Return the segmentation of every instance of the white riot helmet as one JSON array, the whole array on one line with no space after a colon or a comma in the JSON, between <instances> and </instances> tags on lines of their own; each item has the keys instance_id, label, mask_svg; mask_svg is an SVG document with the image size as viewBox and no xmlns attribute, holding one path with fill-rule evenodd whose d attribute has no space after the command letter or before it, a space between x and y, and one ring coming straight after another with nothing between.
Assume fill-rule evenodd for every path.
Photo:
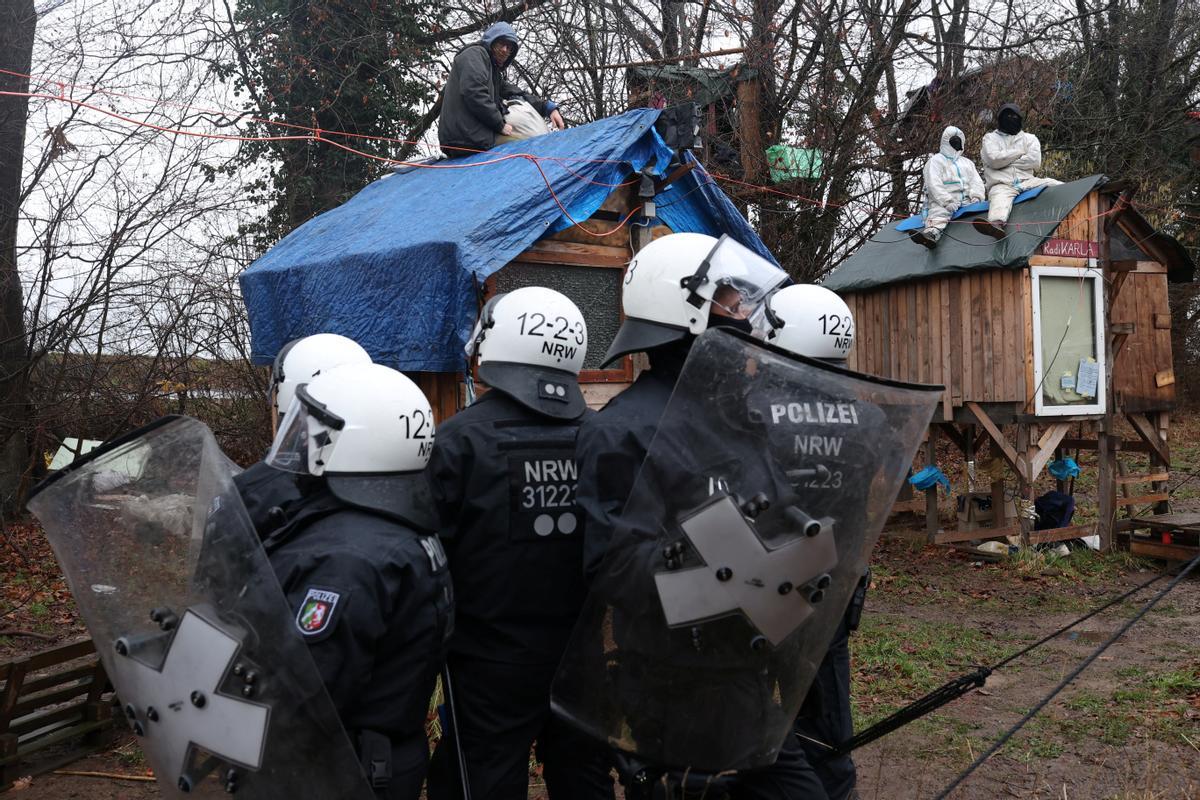
<instances>
[{"instance_id":1,"label":"white riot helmet","mask_svg":"<svg viewBox=\"0 0 1200 800\"><path fill-rule=\"evenodd\" d=\"M802 284L784 287L767 298L758 330L768 342L799 355L844 364L853 344L855 329L853 317L847 304L833 291L814 284Z\"/></svg>"},{"instance_id":2,"label":"white riot helmet","mask_svg":"<svg viewBox=\"0 0 1200 800\"><path fill-rule=\"evenodd\" d=\"M530 286L494 296L484 305L467 348L467 355L478 354L479 377L494 389L501 391L532 410L560 419L576 419L587 409L577 379L587 352L587 326L581 311L570 299L558 292L547 288Z\"/></svg>"},{"instance_id":3,"label":"white riot helmet","mask_svg":"<svg viewBox=\"0 0 1200 800\"><path fill-rule=\"evenodd\" d=\"M434 421L430 403L415 383L403 374L386 366L368 363L347 365L326 370L298 387L267 457L268 465L288 472L323 477L333 494L350 505L385 513L428 531L436 526L424 471L434 444Z\"/></svg>"},{"instance_id":4,"label":"white riot helmet","mask_svg":"<svg viewBox=\"0 0 1200 800\"><path fill-rule=\"evenodd\" d=\"M625 318L606 355L604 366L624 355L645 350L703 332L708 327L709 313L715 299L731 316L753 319L766 295L788 280L788 276L774 264L724 234L720 239L702 234L678 233L656 239L641 249L630 263L625 276L622 299Z\"/></svg>"},{"instance_id":5,"label":"white riot helmet","mask_svg":"<svg viewBox=\"0 0 1200 800\"><path fill-rule=\"evenodd\" d=\"M274 409L278 418L288 411L298 385L310 381L314 376L338 366L353 364L371 364L371 359L365 349L352 339L337 334L321 333L293 340L283 347L276 357L272 370L272 386L275 390Z\"/></svg>"}]
</instances>

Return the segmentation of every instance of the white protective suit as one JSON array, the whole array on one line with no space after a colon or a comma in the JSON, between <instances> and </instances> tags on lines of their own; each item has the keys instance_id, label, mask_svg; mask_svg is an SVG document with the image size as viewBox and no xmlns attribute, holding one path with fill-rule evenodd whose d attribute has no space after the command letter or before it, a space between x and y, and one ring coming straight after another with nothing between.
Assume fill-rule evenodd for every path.
<instances>
[{"instance_id":1,"label":"white protective suit","mask_svg":"<svg viewBox=\"0 0 1200 800\"><path fill-rule=\"evenodd\" d=\"M1062 182L1053 179L1035 176L1034 171L1040 168L1042 160L1040 142L1035 134L1019 130L1015 133L1005 133L998 129L985 134L981 147L981 159L984 169L989 207L987 218L989 222L1006 222L1010 214L1014 198L1022 192L1041 186L1057 185ZM1020 119L1020 111L1015 105L1007 104L1001 108L997 118L1007 110L1014 111Z\"/></svg>"},{"instance_id":2,"label":"white protective suit","mask_svg":"<svg viewBox=\"0 0 1200 800\"><path fill-rule=\"evenodd\" d=\"M984 184L973 162L963 155L964 149L955 149L949 140L957 136L965 149L966 136L961 130L953 126L947 126L942 134L939 152L930 156L923 171L925 191L925 233L935 239L939 236L959 207L981 201L985 198Z\"/></svg>"}]
</instances>

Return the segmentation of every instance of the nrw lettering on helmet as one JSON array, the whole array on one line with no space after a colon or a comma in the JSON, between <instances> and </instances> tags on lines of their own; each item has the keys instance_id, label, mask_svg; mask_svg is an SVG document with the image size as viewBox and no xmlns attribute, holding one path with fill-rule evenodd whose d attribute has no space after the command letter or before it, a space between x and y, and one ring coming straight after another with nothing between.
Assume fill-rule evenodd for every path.
<instances>
[{"instance_id":1,"label":"nrw lettering on helmet","mask_svg":"<svg viewBox=\"0 0 1200 800\"><path fill-rule=\"evenodd\" d=\"M423 409L414 409L411 414L400 414L399 418L405 427L405 437L418 443L418 455L425 458L431 453L434 439L434 427L432 418Z\"/></svg>"}]
</instances>

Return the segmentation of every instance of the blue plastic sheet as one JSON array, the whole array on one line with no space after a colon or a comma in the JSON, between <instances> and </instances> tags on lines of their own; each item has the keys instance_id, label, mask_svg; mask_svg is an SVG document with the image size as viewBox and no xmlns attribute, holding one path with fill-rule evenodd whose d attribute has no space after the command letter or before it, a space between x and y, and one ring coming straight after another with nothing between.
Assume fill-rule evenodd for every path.
<instances>
[{"instance_id":1,"label":"blue plastic sheet","mask_svg":"<svg viewBox=\"0 0 1200 800\"><path fill-rule=\"evenodd\" d=\"M476 287L540 238L589 217L630 173L649 166L656 175L664 174L672 154L652 127L659 111L642 109L553 134L503 145L485 153L385 177L362 190L344 204L301 225L247 269L240 279L251 325L253 362L269 364L281 347L294 338L319 332L335 332L357 340L377 362L408 371L457 371L463 367L463 349L477 313ZM662 219L678 231L729 234L747 246L766 255L765 246L708 175L698 168L661 194Z\"/></svg>"},{"instance_id":2,"label":"blue plastic sheet","mask_svg":"<svg viewBox=\"0 0 1200 800\"><path fill-rule=\"evenodd\" d=\"M896 225L895 230L902 232L906 232L919 229L924 227L925 214L921 214L912 216ZM979 201L959 208L951 218L957 219L970 214L986 211L990 205L985 201ZM1013 200L1014 204L1020 203L1038 196L1045 187L1040 186L1021 193Z\"/></svg>"},{"instance_id":3,"label":"blue plastic sheet","mask_svg":"<svg viewBox=\"0 0 1200 800\"><path fill-rule=\"evenodd\" d=\"M934 465L930 465L925 467L908 478L909 483L917 490L924 491L934 488L940 483L948 493L951 489L951 485L948 479L940 469Z\"/></svg>"},{"instance_id":4,"label":"blue plastic sheet","mask_svg":"<svg viewBox=\"0 0 1200 800\"><path fill-rule=\"evenodd\" d=\"M1080 468L1073 458L1069 457L1052 461L1047 467L1048 472L1054 477L1059 480L1065 480L1080 475Z\"/></svg>"}]
</instances>

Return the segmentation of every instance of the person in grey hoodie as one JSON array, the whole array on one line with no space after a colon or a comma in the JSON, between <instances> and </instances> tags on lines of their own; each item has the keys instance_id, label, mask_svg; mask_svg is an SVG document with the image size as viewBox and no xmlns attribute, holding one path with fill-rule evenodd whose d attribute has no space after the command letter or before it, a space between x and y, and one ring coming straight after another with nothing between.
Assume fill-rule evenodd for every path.
<instances>
[{"instance_id":1,"label":"person in grey hoodie","mask_svg":"<svg viewBox=\"0 0 1200 800\"><path fill-rule=\"evenodd\" d=\"M505 79L504 69L513 61L519 48L516 32L509 23L499 22L490 26L484 33L481 41L463 48L455 57L444 91L438 132L441 149L450 158L465 156L477 151L490 149L495 145L497 135L511 135L511 126L505 122L505 101L511 99L524 100L561 130L565 125L555 102L522 91Z\"/></svg>"}]
</instances>

